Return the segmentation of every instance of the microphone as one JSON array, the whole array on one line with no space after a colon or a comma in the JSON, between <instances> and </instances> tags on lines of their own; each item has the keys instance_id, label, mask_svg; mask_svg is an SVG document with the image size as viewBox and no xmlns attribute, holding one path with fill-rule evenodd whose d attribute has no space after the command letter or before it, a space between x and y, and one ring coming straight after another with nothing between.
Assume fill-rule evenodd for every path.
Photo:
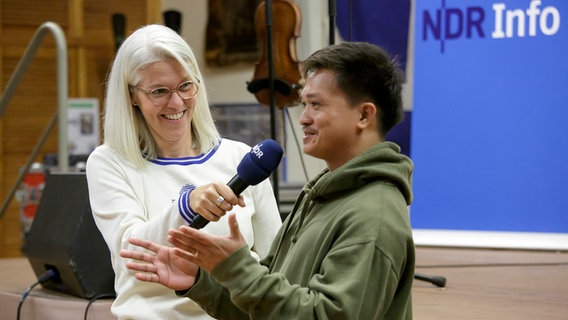
<instances>
[{"instance_id":1,"label":"microphone","mask_svg":"<svg viewBox=\"0 0 568 320\"><path fill-rule=\"evenodd\" d=\"M250 152L245 155L237 167L237 173L227 184L238 197L249 185L256 185L269 177L272 172L276 169L279 164L283 154L283 148L274 140L268 139L259 143L251 148ZM193 228L200 229L207 225L210 221L204 218L200 215L197 215L189 226Z\"/></svg>"}]
</instances>

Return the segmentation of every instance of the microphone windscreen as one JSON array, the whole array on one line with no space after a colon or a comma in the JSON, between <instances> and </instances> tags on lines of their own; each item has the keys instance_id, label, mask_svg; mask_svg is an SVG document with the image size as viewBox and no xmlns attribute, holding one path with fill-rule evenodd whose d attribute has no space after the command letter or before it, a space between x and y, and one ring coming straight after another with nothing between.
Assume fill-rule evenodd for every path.
<instances>
[{"instance_id":1,"label":"microphone windscreen","mask_svg":"<svg viewBox=\"0 0 568 320\"><path fill-rule=\"evenodd\" d=\"M237 167L237 172L240 178L249 185L256 185L268 177L276 169L280 162L283 154L283 149L277 142L271 139L267 139L259 143L252 148L250 152L245 155Z\"/></svg>"}]
</instances>

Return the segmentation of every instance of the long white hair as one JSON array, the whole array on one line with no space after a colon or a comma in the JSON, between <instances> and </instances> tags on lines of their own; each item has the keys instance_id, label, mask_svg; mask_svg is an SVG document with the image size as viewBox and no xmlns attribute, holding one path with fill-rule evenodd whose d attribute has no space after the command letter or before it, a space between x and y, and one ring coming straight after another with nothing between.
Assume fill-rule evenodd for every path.
<instances>
[{"instance_id":1,"label":"long white hair","mask_svg":"<svg viewBox=\"0 0 568 320\"><path fill-rule=\"evenodd\" d=\"M193 141L201 152L205 152L218 144L220 136L212 117L206 87L193 52L187 42L179 35L168 27L156 24L143 26L131 34L121 45L115 57L108 76L106 95L104 105L105 109L104 120L104 143L113 149L136 166L141 167L147 159L155 159L157 155L157 148L154 140L139 109L132 106L129 86L135 85L140 79L139 71L146 66L154 62L172 59L180 63L192 80L200 86L196 96L197 101L193 115L192 126Z\"/></svg>"}]
</instances>

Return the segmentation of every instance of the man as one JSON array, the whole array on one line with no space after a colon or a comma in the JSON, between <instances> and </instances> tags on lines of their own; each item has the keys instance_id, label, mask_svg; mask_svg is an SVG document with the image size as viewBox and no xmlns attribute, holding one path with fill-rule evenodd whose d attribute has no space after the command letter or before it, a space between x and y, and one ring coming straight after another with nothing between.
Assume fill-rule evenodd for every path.
<instances>
[{"instance_id":1,"label":"man","mask_svg":"<svg viewBox=\"0 0 568 320\"><path fill-rule=\"evenodd\" d=\"M408 206L412 200L411 180L413 165L396 144L385 141L385 134L402 118L401 80L395 63L381 48L367 43L344 43L319 50L308 58L303 65L306 84L302 92L304 109L299 121L303 128L303 149L305 153L324 160L328 167L305 185L291 213L278 233L267 257L259 262L250 256L233 214L229 215L230 235L226 237L212 236L188 227L171 230L169 240L176 248L159 246L145 240L131 239L131 243L149 249L151 253L122 252L122 257L139 260L128 264L129 269L139 272L135 276L140 280L160 283L195 301L212 316L221 319L412 319L411 292L415 264L414 247L408 213Z\"/></svg>"}]
</instances>

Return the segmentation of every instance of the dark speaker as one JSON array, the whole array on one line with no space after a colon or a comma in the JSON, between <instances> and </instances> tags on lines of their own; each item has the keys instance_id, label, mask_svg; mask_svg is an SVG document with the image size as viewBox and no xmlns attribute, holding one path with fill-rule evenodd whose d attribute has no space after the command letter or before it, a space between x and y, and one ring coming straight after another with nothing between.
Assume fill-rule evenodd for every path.
<instances>
[{"instance_id":1,"label":"dark speaker","mask_svg":"<svg viewBox=\"0 0 568 320\"><path fill-rule=\"evenodd\" d=\"M87 183L85 173L52 173L47 175L45 185L34 220L28 233L25 237L22 250L29 261L37 277L52 269L56 275L54 279L42 284L44 288L50 289L83 298L90 299L98 296L114 294L114 272L112 268L109 250L94 222L89 202Z\"/></svg>"}]
</instances>

